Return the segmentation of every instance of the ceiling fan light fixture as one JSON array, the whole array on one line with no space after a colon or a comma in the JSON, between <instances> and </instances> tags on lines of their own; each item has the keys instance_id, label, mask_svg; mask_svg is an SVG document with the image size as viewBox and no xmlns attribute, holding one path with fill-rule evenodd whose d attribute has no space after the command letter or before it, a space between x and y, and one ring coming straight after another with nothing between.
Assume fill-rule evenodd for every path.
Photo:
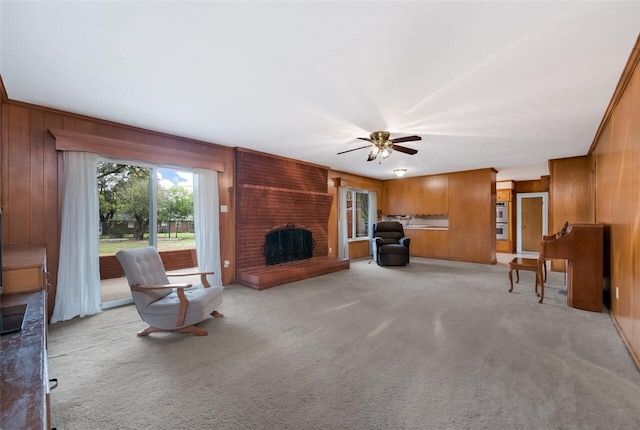
<instances>
[{"instance_id":1,"label":"ceiling fan light fixture","mask_svg":"<svg viewBox=\"0 0 640 430\"><path fill-rule=\"evenodd\" d=\"M393 170L394 174L398 177L402 177L403 176L407 173L407 169L395 169Z\"/></svg>"},{"instance_id":2,"label":"ceiling fan light fixture","mask_svg":"<svg viewBox=\"0 0 640 430\"><path fill-rule=\"evenodd\" d=\"M381 152L381 158L384 159L388 158L391 154L393 152L392 145L387 145L385 144L382 149Z\"/></svg>"},{"instance_id":3,"label":"ceiling fan light fixture","mask_svg":"<svg viewBox=\"0 0 640 430\"><path fill-rule=\"evenodd\" d=\"M370 162L378 159L380 163L383 159L387 159L394 151L396 151L410 155L415 155L418 151L414 149L396 144L400 143L423 140L420 136L416 135L400 137L392 139L389 139L390 133L386 131L375 131L377 132L372 132L368 138L362 137L358 137L357 139L369 142L369 145L338 152L337 155L338 155L361 149L368 148L368 156L366 161Z\"/></svg>"}]
</instances>

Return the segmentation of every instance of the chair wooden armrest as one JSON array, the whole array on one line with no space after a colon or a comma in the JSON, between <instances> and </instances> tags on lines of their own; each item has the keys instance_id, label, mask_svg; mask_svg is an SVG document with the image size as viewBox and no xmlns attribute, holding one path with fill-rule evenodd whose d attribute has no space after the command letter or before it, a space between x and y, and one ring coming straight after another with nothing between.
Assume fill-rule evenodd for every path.
<instances>
[{"instance_id":1,"label":"chair wooden armrest","mask_svg":"<svg viewBox=\"0 0 640 430\"><path fill-rule=\"evenodd\" d=\"M212 271L207 271L209 272L199 272L179 273L169 273L165 274L169 277L176 276L185 276L204 275L212 275L216 273Z\"/></svg>"},{"instance_id":2,"label":"chair wooden armrest","mask_svg":"<svg viewBox=\"0 0 640 430\"><path fill-rule=\"evenodd\" d=\"M170 283L172 284L158 285L145 285L139 284L131 286L131 290L144 291L153 290L172 289L176 288L177 289L183 289L192 287L192 283Z\"/></svg>"},{"instance_id":3,"label":"chair wooden armrest","mask_svg":"<svg viewBox=\"0 0 640 430\"><path fill-rule=\"evenodd\" d=\"M200 275L200 279L202 284L204 288L208 288L210 287L210 283L208 281L206 277L208 275L212 275L216 272L209 271L207 272L199 272L179 273L171 274L167 273L167 276L191 276Z\"/></svg>"}]
</instances>

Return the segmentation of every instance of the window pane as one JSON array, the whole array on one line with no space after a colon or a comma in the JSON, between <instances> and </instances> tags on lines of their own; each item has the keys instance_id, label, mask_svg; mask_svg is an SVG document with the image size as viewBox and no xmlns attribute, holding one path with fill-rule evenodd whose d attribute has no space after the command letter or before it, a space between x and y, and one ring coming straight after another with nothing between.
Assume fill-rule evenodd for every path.
<instances>
[{"instance_id":1,"label":"window pane","mask_svg":"<svg viewBox=\"0 0 640 430\"><path fill-rule=\"evenodd\" d=\"M125 165L107 162L98 162L98 180L100 228L99 255L114 255L119 249L147 246L149 243L148 239L149 225L149 169L133 165Z\"/></svg>"},{"instance_id":2,"label":"window pane","mask_svg":"<svg viewBox=\"0 0 640 430\"><path fill-rule=\"evenodd\" d=\"M356 193L356 231L355 237L368 237L368 193Z\"/></svg>"},{"instance_id":3,"label":"window pane","mask_svg":"<svg viewBox=\"0 0 640 430\"><path fill-rule=\"evenodd\" d=\"M355 238L354 230L353 227L354 223L353 202L353 191L347 191L346 196L347 223L347 232L349 238Z\"/></svg>"},{"instance_id":4,"label":"window pane","mask_svg":"<svg viewBox=\"0 0 640 430\"><path fill-rule=\"evenodd\" d=\"M181 171L160 167L157 171L159 184L157 197L158 213L157 238L157 247L159 251L195 249L193 178L193 173L188 171Z\"/></svg>"}]
</instances>

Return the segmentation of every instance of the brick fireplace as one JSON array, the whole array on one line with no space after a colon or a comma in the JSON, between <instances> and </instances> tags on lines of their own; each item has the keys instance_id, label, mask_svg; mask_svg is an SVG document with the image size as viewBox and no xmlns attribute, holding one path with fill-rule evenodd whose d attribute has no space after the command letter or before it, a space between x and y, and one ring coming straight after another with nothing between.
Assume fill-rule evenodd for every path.
<instances>
[{"instance_id":1,"label":"brick fireplace","mask_svg":"<svg viewBox=\"0 0 640 430\"><path fill-rule=\"evenodd\" d=\"M328 221L333 199L327 190L328 176L328 168L321 166L244 149L236 147L236 181L235 192L236 214L236 279L238 283L257 289L263 289L348 268L349 261L328 257ZM303 260L267 266L263 252L265 234L276 227L289 224L303 226L311 232L315 245L312 252L312 258Z\"/></svg>"}]
</instances>

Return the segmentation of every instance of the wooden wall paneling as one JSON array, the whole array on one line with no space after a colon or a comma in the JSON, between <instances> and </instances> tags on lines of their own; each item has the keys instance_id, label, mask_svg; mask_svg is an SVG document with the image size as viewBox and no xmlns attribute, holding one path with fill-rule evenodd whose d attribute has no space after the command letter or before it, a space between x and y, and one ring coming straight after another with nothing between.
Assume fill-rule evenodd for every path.
<instances>
[{"instance_id":1,"label":"wooden wall paneling","mask_svg":"<svg viewBox=\"0 0 640 430\"><path fill-rule=\"evenodd\" d=\"M0 172L7 172L8 170L7 154L8 150L8 128L3 125L8 123L8 109L5 109L5 101L0 96ZM4 207L6 192L6 182L4 179L4 174L0 174L0 207ZM3 237L6 237L5 227L3 225Z\"/></svg>"},{"instance_id":2,"label":"wooden wall paneling","mask_svg":"<svg viewBox=\"0 0 640 430\"><path fill-rule=\"evenodd\" d=\"M1 104L8 101L8 96L1 74L0 77L0 106L1 108Z\"/></svg>"},{"instance_id":3,"label":"wooden wall paneling","mask_svg":"<svg viewBox=\"0 0 640 430\"><path fill-rule=\"evenodd\" d=\"M449 258L456 260L492 264L496 262L496 235L495 214L496 192L496 169L482 169L470 171L451 173L448 180L449 190Z\"/></svg>"},{"instance_id":4,"label":"wooden wall paneling","mask_svg":"<svg viewBox=\"0 0 640 430\"><path fill-rule=\"evenodd\" d=\"M590 223L595 222L595 214L593 202L594 197L592 184L591 163L588 156L581 156L559 159L549 160L549 166L551 175L550 188L550 212L549 233L559 232L566 220L573 223ZM551 269L555 271L564 271L565 263L561 260L552 260Z\"/></svg>"},{"instance_id":5,"label":"wooden wall paneling","mask_svg":"<svg viewBox=\"0 0 640 430\"><path fill-rule=\"evenodd\" d=\"M605 278L610 290L610 311L614 321L637 366L640 366L640 272L638 268L638 259L640 255L640 202L637 197L640 193L640 109L640 37L639 37L633 50L594 140L591 150L592 161L595 166L595 220L605 225L605 250L609 251L605 256ZM619 294L616 299L616 288Z\"/></svg>"},{"instance_id":6,"label":"wooden wall paneling","mask_svg":"<svg viewBox=\"0 0 640 430\"><path fill-rule=\"evenodd\" d=\"M44 115L42 111L30 109L30 166L31 202L30 224L31 228L29 244L44 243L45 237L44 233L46 216L44 212L44 193L46 180L44 176Z\"/></svg>"},{"instance_id":7,"label":"wooden wall paneling","mask_svg":"<svg viewBox=\"0 0 640 430\"><path fill-rule=\"evenodd\" d=\"M3 221L9 226L6 237L3 236L4 244L9 245L29 244L31 227L29 222L30 220L31 200L24 197L31 194L30 156L29 117L29 110L25 108L10 109L9 116L9 122L5 125L9 130L8 138L9 144L7 155L8 168L4 176L7 182L7 194L5 198L5 206L3 214Z\"/></svg>"},{"instance_id":8,"label":"wooden wall paneling","mask_svg":"<svg viewBox=\"0 0 640 430\"><path fill-rule=\"evenodd\" d=\"M566 158L550 160L551 181L550 186L552 218L551 231L555 232L560 230L565 221L576 223L580 222L587 223L594 222L595 215L593 211L592 196L591 164L588 156Z\"/></svg>"},{"instance_id":9,"label":"wooden wall paneling","mask_svg":"<svg viewBox=\"0 0 640 430\"><path fill-rule=\"evenodd\" d=\"M349 244L349 258L352 259L362 258L366 257L371 256L369 242L368 240L360 240L356 241L351 241Z\"/></svg>"}]
</instances>

